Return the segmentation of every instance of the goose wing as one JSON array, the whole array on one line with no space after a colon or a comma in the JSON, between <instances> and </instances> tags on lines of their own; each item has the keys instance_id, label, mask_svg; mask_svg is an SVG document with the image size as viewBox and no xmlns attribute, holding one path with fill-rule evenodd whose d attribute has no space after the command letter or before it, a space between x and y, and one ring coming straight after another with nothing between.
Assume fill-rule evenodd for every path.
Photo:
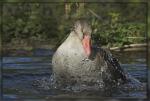
<instances>
[{"instance_id":1,"label":"goose wing","mask_svg":"<svg viewBox=\"0 0 150 101\"><path fill-rule=\"evenodd\" d=\"M116 58L111 54L109 50L104 49L100 47L92 47L94 51L95 49L99 54L102 60L106 62L108 67L107 66L109 73L110 73L112 78L111 79L115 80L117 82L121 80L121 81L125 82L127 79L126 73L120 65L120 64L117 58ZM100 61L102 61L101 59Z\"/></svg>"}]
</instances>

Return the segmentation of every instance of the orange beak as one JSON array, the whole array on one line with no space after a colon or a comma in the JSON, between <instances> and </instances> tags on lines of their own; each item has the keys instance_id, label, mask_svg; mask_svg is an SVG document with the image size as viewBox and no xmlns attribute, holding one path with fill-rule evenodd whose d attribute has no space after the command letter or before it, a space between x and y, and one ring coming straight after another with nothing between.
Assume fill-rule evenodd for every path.
<instances>
[{"instance_id":1,"label":"orange beak","mask_svg":"<svg viewBox=\"0 0 150 101\"><path fill-rule=\"evenodd\" d=\"M82 42L83 46L84 49L87 56L89 57L91 53L91 43L90 36L88 35L84 35Z\"/></svg>"}]
</instances>

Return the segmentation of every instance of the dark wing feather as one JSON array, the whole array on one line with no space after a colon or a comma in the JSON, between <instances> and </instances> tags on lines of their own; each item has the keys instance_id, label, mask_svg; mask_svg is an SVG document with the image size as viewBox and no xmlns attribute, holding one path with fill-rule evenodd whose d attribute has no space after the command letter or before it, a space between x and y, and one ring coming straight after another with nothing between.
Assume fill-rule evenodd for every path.
<instances>
[{"instance_id":1,"label":"dark wing feather","mask_svg":"<svg viewBox=\"0 0 150 101\"><path fill-rule=\"evenodd\" d=\"M126 74L122 67L120 65L117 59L108 51L104 49L99 47L100 48L97 48L100 54L106 62L108 66L108 69L112 75L115 81L117 81L121 79L121 80L125 82L127 79Z\"/></svg>"}]
</instances>

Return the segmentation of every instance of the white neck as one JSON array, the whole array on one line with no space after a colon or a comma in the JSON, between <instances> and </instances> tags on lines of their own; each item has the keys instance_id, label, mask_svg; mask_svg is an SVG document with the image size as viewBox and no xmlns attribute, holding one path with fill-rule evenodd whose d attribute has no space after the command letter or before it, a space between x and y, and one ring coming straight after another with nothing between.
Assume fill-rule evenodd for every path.
<instances>
[{"instance_id":1,"label":"white neck","mask_svg":"<svg viewBox=\"0 0 150 101\"><path fill-rule=\"evenodd\" d=\"M86 56L85 52L83 48L82 42L79 38L75 32L71 32L67 39L66 39L58 49L59 51L63 52L64 55L65 53L69 55L70 56L77 54L75 55L77 56L84 56L85 57Z\"/></svg>"}]
</instances>

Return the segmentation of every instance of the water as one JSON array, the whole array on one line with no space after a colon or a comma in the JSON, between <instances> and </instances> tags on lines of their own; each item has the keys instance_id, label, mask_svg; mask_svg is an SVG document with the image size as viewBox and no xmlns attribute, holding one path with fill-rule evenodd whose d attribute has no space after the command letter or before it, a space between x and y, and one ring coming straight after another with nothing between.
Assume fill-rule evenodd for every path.
<instances>
[{"instance_id":1,"label":"water","mask_svg":"<svg viewBox=\"0 0 150 101\"><path fill-rule=\"evenodd\" d=\"M50 77L52 73L51 59L53 52L54 51L48 50L41 49L37 50L34 50L34 54L31 56L23 56L17 57L7 56L3 57L2 61L3 73L3 79L2 77L3 83L3 98L7 101L14 101L22 99L41 99L40 101L42 101L42 99L50 99L52 97L71 97L69 96L78 97L83 97L86 95L89 97L98 97L98 92L93 90L93 92L89 94L86 91L81 93L82 92L71 92L66 90L62 91L54 89L49 88L49 84L51 83L48 78L50 78ZM126 86L125 91L126 92L118 91L114 91L114 93L111 97L133 97L146 98L146 93L147 75L146 54L145 52L131 51L129 52L113 52L114 55L120 60L121 64L121 65L126 71L145 85L143 89L137 89L139 90L132 89L132 86L137 86L131 84Z\"/></svg>"}]
</instances>

